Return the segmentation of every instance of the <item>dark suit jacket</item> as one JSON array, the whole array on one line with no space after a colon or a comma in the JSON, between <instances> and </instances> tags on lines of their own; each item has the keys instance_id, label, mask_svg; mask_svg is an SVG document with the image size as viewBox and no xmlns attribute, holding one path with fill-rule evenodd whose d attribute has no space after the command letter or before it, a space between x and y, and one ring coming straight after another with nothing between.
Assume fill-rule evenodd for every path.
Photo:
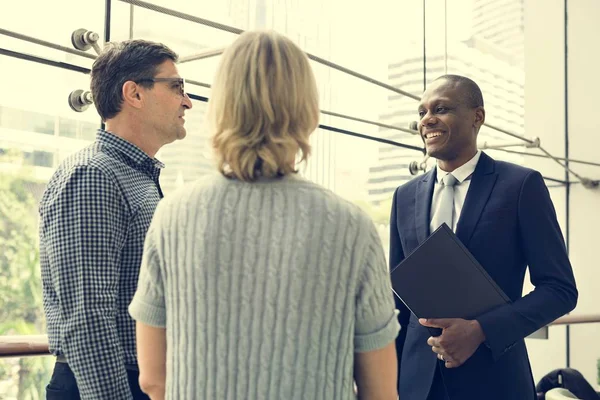
<instances>
[{"instance_id":1,"label":"dark suit jacket","mask_svg":"<svg viewBox=\"0 0 600 400\"><path fill-rule=\"evenodd\" d=\"M477 317L486 336L486 341L462 366L452 369L441 367L443 381L452 400L522 400L531 400L536 398L534 385L524 339L528 335L575 308L578 295L572 270L554 208L542 177L539 172L509 163L497 161L482 153L473 175L456 231L458 237L513 302L509 305L502 306ZM436 175L436 168L396 189L391 214L390 263L393 268L429 236L430 210ZM399 399L426 400L438 362L427 341L430 334L400 301L396 299L402 329L397 339L397 348L399 364ZM521 297L527 265L535 290L526 296Z\"/></svg>"}]
</instances>

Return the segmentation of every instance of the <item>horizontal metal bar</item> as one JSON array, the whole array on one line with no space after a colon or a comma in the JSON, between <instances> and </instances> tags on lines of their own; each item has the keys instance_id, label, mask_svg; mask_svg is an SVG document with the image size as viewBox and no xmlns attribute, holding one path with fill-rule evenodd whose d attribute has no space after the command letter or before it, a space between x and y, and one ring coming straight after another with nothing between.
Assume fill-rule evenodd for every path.
<instances>
[{"instance_id":1,"label":"horizontal metal bar","mask_svg":"<svg viewBox=\"0 0 600 400\"><path fill-rule=\"evenodd\" d=\"M415 135L419 133L409 129L377 122L350 116L333 112L322 110L319 111L323 114L341 118L359 122L376 126L389 129L401 131L413 135Z\"/></svg>"},{"instance_id":2,"label":"horizontal metal bar","mask_svg":"<svg viewBox=\"0 0 600 400\"><path fill-rule=\"evenodd\" d=\"M395 146L417 151L425 154L425 149L418 147L397 142L390 140L357 133L351 131L320 124L318 127L322 129L351 136L357 137L370 140L388 144Z\"/></svg>"},{"instance_id":3,"label":"horizontal metal bar","mask_svg":"<svg viewBox=\"0 0 600 400\"><path fill-rule=\"evenodd\" d=\"M87 58L94 60L96 59L96 56L85 52L56 44L22 34L4 29L0 28L0 34L18 39L50 48L62 51L68 53Z\"/></svg>"},{"instance_id":4,"label":"horizontal metal bar","mask_svg":"<svg viewBox=\"0 0 600 400\"><path fill-rule=\"evenodd\" d=\"M420 97L400 89L388 84L367 76L358 72L354 71L322 58L312 54L306 53L309 59L334 69L370 83L394 92L403 96L411 98L415 100L420 100Z\"/></svg>"},{"instance_id":5,"label":"horizontal metal bar","mask_svg":"<svg viewBox=\"0 0 600 400\"><path fill-rule=\"evenodd\" d=\"M142 1L138 0L118 0L126 3L131 4L154 11L211 27L228 32L239 34L245 32L241 29L237 28L198 17ZM306 53L309 59L372 84L386 89L406 97L419 101L421 97L405 91L388 84L342 66L307 52ZM532 141L522 136L486 123L484 125L490 128L532 144Z\"/></svg>"},{"instance_id":6,"label":"horizontal metal bar","mask_svg":"<svg viewBox=\"0 0 600 400\"><path fill-rule=\"evenodd\" d=\"M195 80L187 79L186 77L185 82L187 84L191 84L197 86L208 88L211 88L211 85L206 83L200 82Z\"/></svg>"},{"instance_id":7,"label":"horizontal metal bar","mask_svg":"<svg viewBox=\"0 0 600 400\"><path fill-rule=\"evenodd\" d=\"M582 181L586 178L584 178L573 171L565 164L564 164L559 160L547 151L542 147L541 146L538 148L550 158L562 167L567 171L572 174L581 181Z\"/></svg>"},{"instance_id":8,"label":"horizontal metal bar","mask_svg":"<svg viewBox=\"0 0 600 400\"><path fill-rule=\"evenodd\" d=\"M520 135L511 132L488 123L484 123L484 127L485 126L492 129L497 131L508 135L526 142L532 144L530 143L534 143L534 141Z\"/></svg>"},{"instance_id":9,"label":"horizontal metal bar","mask_svg":"<svg viewBox=\"0 0 600 400\"><path fill-rule=\"evenodd\" d=\"M496 144L489 144L485 141L482 146L478 148L485 149L500 149L508 147L521 147L526 146L526 143L521 142L517 143Z\"/></svg>"},{"instance_id":10,"label":"horizontal metal bar","mask_svg":"<svg viewBox=\"0 0 600 400\"><path fill-rule=\"evenodd\" d=\"M181 57L178 62L178 64L209 58L221 55L225 50L225 48L221 48L217 49L212 49L196 54L190 55L185 57Z\"/></svg>"},{"instance_id":11,"label":"horizontal metal bar","mask_svg":"<svg viewBox=\"0 0 600 400\"><path fill-rule=\"evenodd\" d=\"M569 182L562 180L558 179L544 176L542 176L544 180L546 180L552 182L559 183L563 185L569 184L573 182Z\"/></svg>"},{"instance_id":12,"label":"horizontal metal bar","mask_svg":"<svg viewBox=\"0 0 600 400\"><path fill-rule=\"evenodd\" d=\"M585 314L575 315L572 314L561 317L549 324L550 326L563 325L581 324L598 323L600 322L600 314Z\"/></svg>"},{"instance_id":13,"label":"horizontal metal bar","mask_svg":"<svg viewBox=\"0 0 600 400\"><path fill-rule=\"evenodd\" d=\"M89 74L91 69L63 62L60 62L41 57L19 52L14 51L2 48L0 48L0 55L4 55L15 58L38 63L51 66L58 67L64 69L82 73Z\"/></svg>"},{"instance_id":14,"label":"horizontal metal bar","mask_svg":"<svg viewBox=\"0 0 600 400\"><path fill-rule=\"evenodd\" d=\"M47 65L89 74L90 70L89 69L77 66L71 64L58 62L38 57L12 51L0 48L0 54L22 59L41 63ZM370 136L324 125L319 125L320 128L357 137L380 142L419 151L424 153L424 149L409 145L402 144L394 141ZM208 97L197 95L190 93L186 93L191 99L204 102L208 102ZM193 83L202 85L202 82L195 82ZM189 80L185 81L191 83Z\"/></svg>"},{"instance_id":15,"label":"horizontal metal bar","mask_svg":"<svg viewBox=\"0 0 600 400\"><path fill-rule=\"evenodd\" d=\"M234 33L242 33L239 29L158 6L137 0L119 0L124 2L195 22ZM0 54L16 58L83 73L90 74L90 69L63 62L56 61L45 58L11 50L0 48ZM383 87L408 97L418 100L418 97L394 87L321 58L307 53L309 58L320 63L376 85ZM0 28L0 33L5 35L69 53L92 59L97 58L90 54L10 31ZM412 130L344 115L322 110L324 114L338 117L414 134ZM388 140L365 135L352 133L353 136L361 137L424 152L424 149ZM562 163L559 158L555 157L540 146L540 150L576 177L582 182L587 180L570 169L567 165ZM535 143L534 141L508 131L489 124L484 124L488 127L531 144ZM196 55L197 59L221 54L222 49L207 51L201 55ZM209 84L193 80L186 80L189 84L210 88ZM515 146L513 145L502 145L490 146L484 143L484 148L503 150L499 147ZM203 96L189 95L196 100L209 99ZM350 132L342 129L335 128L339 133ZM590 165L598 165L593 163L585 162ZM187 60L192 60L188 56Z\"/></svg>"},{"instance_id":16,"label":"horizontal metal bar","mask_svg":"<svg viewBox=\"0 0 600 400\"><path fill-rule=\"evenodd\" d=\"M215 22L188 14L163 7L146 2L137 0L119 0L125 3L131 4L139 7L144 8L164 14L192 22L212 27L221 30L236 34L242 33L243 29L236 28L223 24Z\"/></svg>"},{"instance_id":17,"label":"horizontal metal bar","mask_svg":"<svg viewBox=\"0 0 600 400\"><path fill-rule=\"evenodd\" d=\"M537 148L545 155L536 155L541 157L550 159L554 161L558 164L566 171L576 177L579 181L585 187L589 189L596 188L600 185L600 181L586 178L574 172L566 163L560 162L566 159L562 158L555 157L542 147L538 146ZM533 156L537 156L530 153L520 152L511 151L499 148L495 148L494 150L504 151L510 153L526 155ZM553 180L559 182L566 184L571 184L575 182L569 180L569 182L563 181ZM570 162L574 162L569 159L567 159ZM585 163L589 164L594 165L593 163ZM551 180L550 178L547 179Z\"/></svg>"},{"instance_id":18,"label":"horizontal metal bar","mask_svg":"<svg viewBox=\"0 0 600 400\"><path fill-rule=\"evenodd\" d=\"M318 127L322 129L334 132L356 137L388 144L395 146L409 149L418 151L422 153L426 151L422 148L393 141L387 139L379 138L346 130L326 125L320 124ZM191 99L200 101L204 102L208 102L210 98L189 93L187 93Z\"/></svg>"},{"instance_id":19,"label":"horizontal metal bar","mask_svg":"<svg viewBox=\"0 0 600 400\"><path fill-rule=\"evenodd\" d=\"M410 129L381 123L373 121L350 116L334 112L323 110L319 110L323 114L341 118L359 122L372 125L389 129L401 131L413 135L415 135L419 133ZM190 84L207 88L211 88L211 85L206 83L188 79L185 79L186 84Z\"/></svg>"},{"instance_id":20,"label":"horizontal metal bar","mask_svg":"<svg viewBox=\"0 0 600 400\"><path fill-rule=\"evenodd\" d=\"M47 335L8 335L4 336L0 336L0 358L11 357L33 356L38 355L50 355L48 344L48 339Z\"/></svg>"},{"instance_id":21,"label":"horizontal metal bar","mask_svg":"<svg viewBox=\"0 0 600 400\"><path fill-rule=\"evenodd\" d=\"M207 97L193 94L190 93L186 93L190 99L191 99L204 102L208 102L209 100Z\"/></svg>"},{"instance_id":22,"label":"horizontal metal bar","mask_svg":"<svg viewBox=\"0 0 600 400\"><path fill-rule=\"evenodd\" d=\"M503 151L503 152L515 154L535 157L542 158L551 158L544 154L539 154L524 152L517 151L513 150L501 149L495 149L493 150ZM569 163L577 163L587 165L600 167L600 163L597 163L570 158L568 159ZM565 161L565 158L561 158L557 157L555 158L562 161Z\"/></svg>"}]
</instances>

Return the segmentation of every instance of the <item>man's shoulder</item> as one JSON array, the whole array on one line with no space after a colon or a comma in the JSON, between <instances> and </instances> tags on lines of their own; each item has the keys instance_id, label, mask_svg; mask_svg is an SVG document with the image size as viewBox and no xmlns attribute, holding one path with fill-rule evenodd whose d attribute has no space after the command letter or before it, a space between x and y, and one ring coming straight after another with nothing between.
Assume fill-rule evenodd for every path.
<instances>
[{"instance_id":1,"label":"man's shoulder","mask_svg":"<svg viewBox=\"0 0 600 400\"><path fill-rule=\"evenodd\" d=\"M100 150L97 142L92 144L70 155L61 162L47 184L41 205L61 195L61 193L83 190L87 193L89 188L119 188L117 174L115 168L116 161Z\"/></svg>"},{"instance_id":2,"label":"man's shoulder","mask_svg":"<svg viewBox=\"0 0 600 400\"><path fill-rule=\"evenodd\" d=\"M495 166L495 172L499 175L508 177L510 179L521 182L525 179L532 174L540 174L537 170L507 161L498 160L494 160Z\"/></svg>"},{"instance_id":3,"label":"man's shoulder","mask_svg":"<svg viewBox=\"0 0 600 400\"><path fill-rule=\"evenodd\" d=\"M58 167L51 181L69 179L74 176L99 176L111 181L117 181L117 175L124 169L130 168L120 160L107 153L100 143L95 142L72 154L62 161Z\"/></svg>"},{"instance_id":4,"label":"man's shoulder","mask_svg":"<svg viewBox=\"0 0 600 400\"><path fill-rule=\"evenodd\" d=\"M416 188L420 182L432 178L432 170L423 174L416 176L410 180L398 186L395 190L396 196L402 196L408 194L414 194Z\"/></svg>"}]
</instances>

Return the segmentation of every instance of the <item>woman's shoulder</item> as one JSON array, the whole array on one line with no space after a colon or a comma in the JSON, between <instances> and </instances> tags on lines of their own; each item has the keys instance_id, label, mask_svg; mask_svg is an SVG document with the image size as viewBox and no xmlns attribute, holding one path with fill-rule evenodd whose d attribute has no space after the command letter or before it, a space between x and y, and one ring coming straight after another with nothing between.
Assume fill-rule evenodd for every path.
<instances>
[{"instance_id":1,"label":"woman's shoulder","mask_svg":"<svg viewBox=\"0 0 600 400\"><path fill-rule=\"evenodd\" d=\"M356 221L361 226L373 224L369 215L357 204L343 197L332 190L323 186L303 178L299 178L304 184L305 189L313 196L325 203L326 207L331 210L335 209L339 213L341 217L348 218Z\"/></svg>"}]
</instances>

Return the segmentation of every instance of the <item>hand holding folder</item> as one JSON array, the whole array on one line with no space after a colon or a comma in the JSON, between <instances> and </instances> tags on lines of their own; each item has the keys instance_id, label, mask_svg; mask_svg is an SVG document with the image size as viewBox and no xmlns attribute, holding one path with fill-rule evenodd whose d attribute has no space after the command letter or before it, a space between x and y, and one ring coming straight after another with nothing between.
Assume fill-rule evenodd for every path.
<instances>
[{"instance_id":1,"label":"hand holding folder","mask_svg":"<svg viewBox=\"0 0 600 400\"><path fill-rule=\"evenodd\" d=\"M395 293L411 312L418 318L455 318L472 319L494 308L511 302L509 298L497 285L448 226L444 223L398 265L391 272L392 287Z\"/></svg>"}]
</instances>

